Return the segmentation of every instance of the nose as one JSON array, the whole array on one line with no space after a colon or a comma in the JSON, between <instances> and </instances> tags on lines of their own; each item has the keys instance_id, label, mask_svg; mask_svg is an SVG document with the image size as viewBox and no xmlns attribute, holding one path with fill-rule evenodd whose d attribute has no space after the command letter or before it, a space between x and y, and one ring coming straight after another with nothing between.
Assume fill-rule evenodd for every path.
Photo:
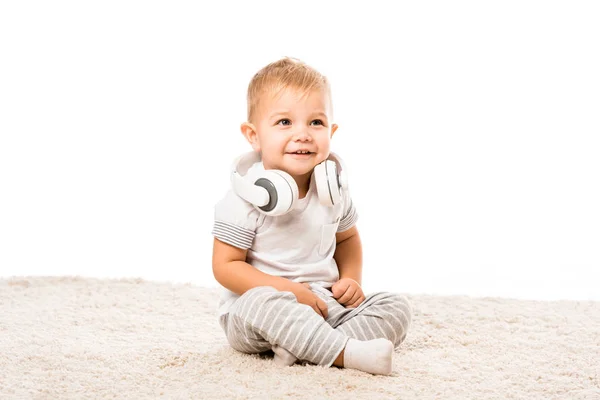
<instances>
[{"instance_id":1,"label":"nose","mask_svg":"<svg viewBox=\"0 0 600 400\"><path fill-rule=\"evenodd\" d=\"M294 136L294 141L307 142L308 142L312 141L312 137L309 134L306 129L300 129Z\"/></svg>"}]
</instances>

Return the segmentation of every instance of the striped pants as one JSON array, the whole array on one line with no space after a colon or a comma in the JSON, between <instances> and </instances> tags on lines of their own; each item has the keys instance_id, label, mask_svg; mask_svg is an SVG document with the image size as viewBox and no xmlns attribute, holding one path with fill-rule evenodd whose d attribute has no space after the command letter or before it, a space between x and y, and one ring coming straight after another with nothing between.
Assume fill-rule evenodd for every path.
<instances>
[{"instance_id":1,"label":"striped pants","mask_svg":"<svg viewBox=\"0 0 600 400\"><path fill-rule=\"evenodd\" d=\"M266 352L276 345L285 349L299 359L318 365L330 367L340 353L344 349L349 338L360 340L369 340L379 338L387 338L397 347L404 341L412 319L412 309L406 297L396 294L384 292L370 294L358 307L348 309L336 301L329 290L312 284L310 290L326 302L328 309L328 316L325 320L309 306L298 302L294 294L290 292L281 292L272 287L262 286L251 289L238 298L227 314L220 317L219 321L231 346L236 350L248 354Z\"/></svg>"}]
</instances>

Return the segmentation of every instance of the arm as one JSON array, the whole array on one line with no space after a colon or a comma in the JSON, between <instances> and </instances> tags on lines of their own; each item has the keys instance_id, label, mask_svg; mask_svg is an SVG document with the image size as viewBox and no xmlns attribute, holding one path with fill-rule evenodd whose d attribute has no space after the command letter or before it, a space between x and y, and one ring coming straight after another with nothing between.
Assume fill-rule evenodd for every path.
<instances>
[{"instance_id":1,"label":"arm","mask_svg":"<svg viewBox=\"0 0 600 400\"><path fill-rule=\"evenodd\" d=\"M280 291L290 291L294 293L294 289L300 284L281 277L278 277L263 273L246 262L247 251L223 242L214 237L213 250L213 257L212 261L214 277L221 285L233 292L240 295L253 288L259 286L271 286Z\"/></svg>"},{"instance_id":2,"label":"arm","mask_svg":"<svg viewBox=\"0 0 600 400\"><path fill-rule=\"evenodd\" d=\"M360 285L362 285L362 247L360 237L356 225L351 228L342 232L336 233L336 249L334 255L338 268L340 276L340 279L345 278L349 278L354 280Z\"/></svg>"}]
</instances>

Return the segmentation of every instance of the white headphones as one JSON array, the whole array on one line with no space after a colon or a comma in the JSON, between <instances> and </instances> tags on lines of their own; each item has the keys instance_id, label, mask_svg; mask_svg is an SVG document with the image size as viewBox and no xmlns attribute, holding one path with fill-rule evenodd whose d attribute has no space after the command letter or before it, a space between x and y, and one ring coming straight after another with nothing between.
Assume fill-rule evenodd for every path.
<instances>
[{"instance_id":1,"label":"white headphones","mask_svg":"<svg viewBox=\"0 0 600 400\"><path fill-rule=\"evenodd\" d=\"M275 216L283 215L292 210L298 199L298 188L294 179L287 173L281 170L271 169L267 170L261 169L247 173L250 167L261 160L260 154L254 150L240 156L233 163L231 173L231 182L234 192L239 196L253 205L258 210L266 215ZM318 195L321 204L330 207L341 203L342 193L348 189L347 179L343 162L335 153L330 153L328 159L315 166L312 177L315 181Z\"/></svg>"}]
</instances>

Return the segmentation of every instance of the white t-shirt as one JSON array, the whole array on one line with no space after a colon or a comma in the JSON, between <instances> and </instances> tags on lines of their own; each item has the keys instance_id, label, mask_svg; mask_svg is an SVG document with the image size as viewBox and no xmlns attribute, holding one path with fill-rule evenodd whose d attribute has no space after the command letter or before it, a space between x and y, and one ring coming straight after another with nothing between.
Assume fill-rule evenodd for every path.
<instances>
[{"instance_id":1,"label":"white t-shirt","mask_svg":"<svg viewBox=\"0 0 600 400\"><path fill-rule=\"evenodd\" d=\"M212 234L219 240L242 249L248 249L246 262L265 273L286 278L294 282L311 282L329 289L339 278L339 272L333 256L336 248L336 232L342 232L354 226L358 217L356 210L347 191L343 194L341 203L332 207L324 206L320 204L314 179L311 179L309 190L304 198L298 200L293 210L282 216L268 216L261 213L231 190L215 205L215 220ZM239 295L222 287L219 305L218 316L226 314ZM265 169L260 161L249 169L248 174L255 168Z\"/></svg>"}]
</instances>

